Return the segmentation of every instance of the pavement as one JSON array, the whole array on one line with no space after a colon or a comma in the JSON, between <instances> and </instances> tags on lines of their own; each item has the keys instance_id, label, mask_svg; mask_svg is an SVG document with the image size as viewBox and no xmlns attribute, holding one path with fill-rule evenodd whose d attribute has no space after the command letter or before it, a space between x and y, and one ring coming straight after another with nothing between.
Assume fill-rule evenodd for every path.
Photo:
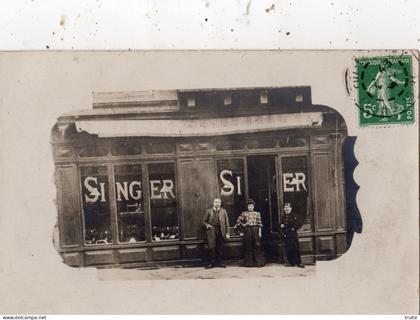
<instances>
[{"instance_id":1,"label":"pavement","mask_svg":"<svg viewBox=\"0 0 420 320\"><path fill-rule=\"evenodd\" d=\"M164 267L153 269L98 269L98 276L99 280L111 281L132 280L170 280L193 279L232 279L257 278L261 277L266 278L289 277L303 277L315 275L316 269L315 265L306 266L305 268L291 267L287 267L283 265L273 263L261 268L248 268L235 265L231 266L229 265L225 268L216 268L206 269L203 267L184 267L180 266L170 267Z\"/></svg>"}]
</instances>

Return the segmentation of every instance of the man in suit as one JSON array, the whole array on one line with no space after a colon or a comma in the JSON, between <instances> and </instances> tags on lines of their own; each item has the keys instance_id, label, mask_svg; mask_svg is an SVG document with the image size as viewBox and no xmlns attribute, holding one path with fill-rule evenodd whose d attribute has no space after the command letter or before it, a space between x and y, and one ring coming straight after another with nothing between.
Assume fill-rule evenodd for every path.
<instances>
[{"instance_id":1,"label":"man in suit","mask_svg":"<svg viewBox=\"0 0 420 320\"><path fill-rule=\"evenodd\" d=\"M229 231L229 223L227 213L225 209L221 207L221 198L215 198L213 202L213 208L207 209L203 219L203 225L206 230L209 252L209 262L206 268L220 267L225 268L223 261L223 242L230 238Z\"/></svg>"},{"instance_id":2,"label":"man in suit","mask_svg":"<svg viewBox=\"0 0 420 320\"><path fill-rule=\"evenodd\" d=\"M302 264L299 245L299 241L297 231L300 226L296 214L292 211L292 207L290 203L285 203L283 208L284 214L281 219L280 224L280 228L281 232L284 242L287 258L291 267L298 266L296 267L304 268L304 265Z\"/></svg>"}]
</instances>

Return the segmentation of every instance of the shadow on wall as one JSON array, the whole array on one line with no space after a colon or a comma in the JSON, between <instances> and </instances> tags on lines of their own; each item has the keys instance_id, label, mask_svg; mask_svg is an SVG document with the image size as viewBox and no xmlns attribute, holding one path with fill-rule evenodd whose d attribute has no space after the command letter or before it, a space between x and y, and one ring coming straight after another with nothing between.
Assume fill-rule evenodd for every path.
<instances>
[{"instance_id":1,"label":"shadow on wall","mask_svg":"<svg viewBox=\"0 0 420 320\"><path fill-rule=\"evenodd\" d=\"M353 239L354 233L361 233L363 227L362 218L356 202L356 196L359 189L360 188L354 180L353 174L355 169L359 163L355 157L354 152L354 145L356 141L357 137L353 136L348 136L343 145L342 149L343 155L344 169L346 201L347 229L347 236L346 234L347 245L348 249L350 247Z\"/></svg>"}]
</instances>

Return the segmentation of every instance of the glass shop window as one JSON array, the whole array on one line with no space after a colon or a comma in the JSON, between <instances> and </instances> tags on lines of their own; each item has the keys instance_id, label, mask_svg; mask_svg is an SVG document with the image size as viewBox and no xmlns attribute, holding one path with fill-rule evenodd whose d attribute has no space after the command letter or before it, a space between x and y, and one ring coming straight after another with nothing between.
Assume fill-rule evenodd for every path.
<instances>
[{"instance_id":1,"label":"glass shop window","mask_svg":"<svg viewBox=\"0 0 420 320\"><path fill-rule=\"evenodd\" d=\"M128 165L114 165L115 187L115 194L117 213L118 237L118 241L124 243L130 243L142 241L145 241L144 201L143 194L141 170L141 165L137 164L132 164Z\"/></svg>"},{"instance_id":2,"label":"glass shop window","mask_svg":"<svg viewBox=\"0 0 420 320\"><path fill-rule=\"evenodd\" d=\"M179 239L179 232L177 210L177 194L175 176L175 167L174 163L157 163L148 165L149 184L151 220L152 226L152 241L174 240Z\"/></svg>"},{"instance_id":3,"label":"glass shop window","mask_svg":"<svg viewBox=\"0 0 420 320\"><path fill-rule=\"evenodd\" d=\"M220 139L216 141L216 150L220 151L231 150L241 150L245 148L245 142L243 141L238 140L238 139L226 137L227 138L220 138Z\"/></svg>"},{"instance_id":4,"label":"glass shop window","mask_svg":"<svg viewBox=\"0 0 420 320\"><path fill-rule=\"evenodd\" d=\"M307 146L307 138L305 137L285 136L279 138L279 146L282 147L303 147Z\"/></svg>"},{"instance_id":5,"label":"glass shop window","mask_svg":"<svg viewBox=\"0 0 420 320\"><path fill-rule=\"evenodd\" d=\"M306 156L294 156L286 157L281 158L282 170L282 175L283 203L290 203L292 206L292 212L296 213L300 227L300 231L311 231L311 219L309 207L309 189L310 187L308 173L308 161Z\"/></svg>"},{"instance_id":6,"label":"glass shop window","mask_svg":"<svg viewBox=\"0 0 420 320\"><path fill-rule=\"evenodd\" d=\"M245 192L244 169L244 163L243 159L225 159L221 160L217 160L217 169L219 193L222 201L222 205L227 211L230 226L232 226L236 223L236 219L245 208Z\"/></svg>"},{"instance_id":7,"label":"glass shop window","mask_svg":"<svg viewBox=\"0 0 420 320\"><path fill-rule=\"evenodd\" d=\"M147 153L150 154L163 154L174 153L176 144L173 142L166 142L157 140L152 142L152 141L145 143L145 148Z\"/></svg>"},{"instance_id":8,"label":"glass shop window","mask_svg":"<svg viewBox=\"0 0 420 320\"><path fill-rule=\"evenodd\" d=\"M82 199L84 220L85 232L85 244L89 245L112 244L112 238L110 214L109 191L107 167L103 166L97 166L93 167L80 167L82 190Z\"/></svg>"},{"instance_id":9,"label":"glass shop window","mask_svg":"<svg viewBox=\"0 0 420 320\"><path fill-rule=\"evenodd\" d=\"M89 143L88 145L84 146L79 149L79 156L82 157L97 157L106 156L109 152L109 147L105 142L98 140L97 140L93 143Z\"/></svg>"},{"instance_id":10,"label":"glass shop window","mask_svg":"<svg viewBox=\"0 0 420 320\"><path fill-rule=\"evenodd\" d=\"M142 153L142 150L140 141L136 139L124 138L122 139L114 140L112 144L111 145L111 151L112 155L118 156L131 155L138 155Z\"/></svg>"},{"instance_id":11,"label":"glass shop window","mask_svg":"<svg viewBox=\"0 0 420 320\"><path fill-rule=\"evenodd\" d=\"M265 139L251 140L247 143L248 149L256 149L275 148L276 146L276 139L272 138L274 139Z\"/></svg>"}]
</instances>

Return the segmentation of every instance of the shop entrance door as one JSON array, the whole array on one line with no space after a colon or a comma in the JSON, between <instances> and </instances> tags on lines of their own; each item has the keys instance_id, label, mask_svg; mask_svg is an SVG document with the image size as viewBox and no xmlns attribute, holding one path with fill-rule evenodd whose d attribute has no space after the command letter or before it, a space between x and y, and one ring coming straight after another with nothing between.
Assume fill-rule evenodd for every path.
<instances>
[{"instance_id":1,"label":"shop entrance door","mask_svg":"<svg viewBox=\"0 0 420 320\"><path fill-rule=\"evenodd\" d=\"M262 232L262 238L266 260L278 260L278 248L274 234L278 231L279 226L278 213L277 181L276 166L276 155L260 155L258 156L247 156L248 193L249 198L253 199L256 204L255 209L261 213L263 227Z\"/></svg>"}]
</instances>

